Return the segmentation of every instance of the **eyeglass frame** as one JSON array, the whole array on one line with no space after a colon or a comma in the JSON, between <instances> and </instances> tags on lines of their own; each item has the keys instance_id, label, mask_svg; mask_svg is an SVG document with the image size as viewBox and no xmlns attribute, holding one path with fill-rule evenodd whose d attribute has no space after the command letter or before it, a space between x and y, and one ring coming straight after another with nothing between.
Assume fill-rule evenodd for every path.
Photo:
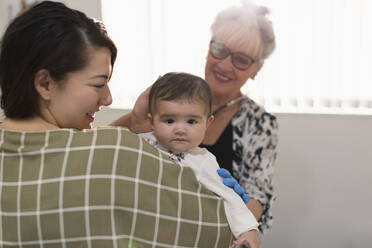
<instances>
[{"instance_id":1,"label":"eyeglass frame","mask_svg":"<svg viewBox=\"0 0 372 248\"><path fill-rule=\"evenodd\" d=\"M209 54L214 58L218 60L223 60L227 58L229 55L231 58L231 62L234 67L239 70L244 71L249 69L256 61L256 60L249 56L241 52L231 52L229 48L222 42L216 41L212 39L210 42L209 47ZM212 42L213 43L218 43L222 44L225 49L227 50L227 54L225 57L221 58L216 57L211 51ZM240 68L236 66L234 62L234 58L233 57L237 54L243 55L243 56L248 58L251 62L248 66L247 68Z\"/></svg>"}]
</instances>

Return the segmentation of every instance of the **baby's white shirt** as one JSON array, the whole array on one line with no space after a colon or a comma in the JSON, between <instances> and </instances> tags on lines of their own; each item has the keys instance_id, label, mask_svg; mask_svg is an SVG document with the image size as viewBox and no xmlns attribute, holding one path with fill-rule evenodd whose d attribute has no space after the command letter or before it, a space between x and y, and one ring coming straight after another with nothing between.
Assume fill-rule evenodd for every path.
<instances>
[{"instance_id":1,"label":"baby's white shirt","mask_svg":"<svg viewBox=\"0 0 372 248\"><path fill-rule=\"evenodd\" d=\"M258 223L254 216L244 203L240 196L232 189L226 186L222 182L222 178L218 175L217 170L220 168L214 155L204 148L196 147L185 153L179 154L175 154L168 151L157 142L156 138L153 134L153 132L139 134L140 136L149 143L154 146L167 155L178 164L182 166L191 168L194 172L199 182L204 186L216 194L224 199L225 213L229 223L233 235L237 238L243 233L253 229L258 230Z\"/></svg>"}]
</instances>

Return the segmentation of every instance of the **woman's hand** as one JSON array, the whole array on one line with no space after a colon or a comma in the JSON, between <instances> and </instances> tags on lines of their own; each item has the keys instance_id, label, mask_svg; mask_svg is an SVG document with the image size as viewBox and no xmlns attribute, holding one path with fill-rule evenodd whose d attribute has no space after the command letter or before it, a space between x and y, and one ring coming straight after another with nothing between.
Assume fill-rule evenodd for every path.
<instances>
[{"instance_id":1,"label":"woman's hand","mask_svg":"<svg viewBox=\"0 0 372 248\"><path fill-rule=\"evenodd\" d=\"M148 109L149 103L149 91L150 93L151 86L150 86L143 92L140 95L137 99L133 108L131 112L130 124L129 128L132 132L139 133L148 132L152 130L152 126L149 117L148 119L149 107Z\"/></svg>"},{"instance_id":2,"label":"woman's hand","mask_svg":"<svg viewBox=\"0 0 372 248\"><path fill-rule=\"evenodd\" d=\"M241 234L237 240L232 243L235 245L246 245L251 248L259 248L258 230L251 230L247 232Z\"/></svg>"},{"instance_id":3,"label":"woman's hand","mask_svg":"<svg viewBox=\"0 0 372 248\"><path fill-rule=\"evenodd\" d=\"M114 121L111 125L116 126L121 126L128 127L132 132L137 133L141 133L148 132L152 130L152 126L148 116L149 108L148 110L149 94L151 87L150 85L144 92L143 91L137 99L132 111L125 115Z\"/></svg>"},{"instance_id":4,"label":"woman's hand","mask_svg":"<svg viewBox=\"0 0 372 248\"><path fill-rule=\"evenodd\" d=\"M249 202L250 198L248 194L246 194L245 190L242 188L235 178L231 175L229 171L223 168L221 168L217 170L217 172L219 175L219 176L223 178L223 184L231 188L241 197L245 204L246 204Z\"/></svg>"}]
</instances>

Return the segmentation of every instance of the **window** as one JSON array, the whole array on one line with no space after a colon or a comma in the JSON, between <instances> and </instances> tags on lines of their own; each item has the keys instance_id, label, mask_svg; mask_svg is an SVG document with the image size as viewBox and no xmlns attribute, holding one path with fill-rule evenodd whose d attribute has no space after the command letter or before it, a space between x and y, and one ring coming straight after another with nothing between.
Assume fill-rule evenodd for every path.
<instances>
[{"instance_id":1,"label":"window","mask_svg":"<svg viewBox=\"0 0 372 248\"><path fill-rule=\"evenodd\" d=\"M271 11L270 17L273 22L277 41L277 48L273 55L268 59L254 81L249 80L243 88L243 92L265 106L267 110L277 112L317 112L360 113L372 114L372 45L372 18L369 14L372 10L372 1L364 0L256 0L255 2L269 7ZM241 1L229 0L124 0L120 1L107 0L102 1L103 19L111 36L119 48L118 59L114 69L114 74L110 84L113 92L113 107L131 108L138 95L161 75L170 71L183 71L193 73L202 77L210 38L210 27L217 12Z\"/></svg>"}]
</instances>

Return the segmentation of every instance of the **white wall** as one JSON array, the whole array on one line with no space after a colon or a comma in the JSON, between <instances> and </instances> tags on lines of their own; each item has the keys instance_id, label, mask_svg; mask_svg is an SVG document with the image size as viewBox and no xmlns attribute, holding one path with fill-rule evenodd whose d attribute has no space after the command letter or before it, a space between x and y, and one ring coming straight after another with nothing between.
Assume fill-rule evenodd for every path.
<instances>
[{"instance_id":1,"label":"white wall","mask_svg":"<svg viewBox=\"0 0 372 248\"><path fill-rule=\"evenodd\" d=\"M97 18L95 19L102 20L101 9L101 0L65 0L65 3L68 7L82 11L90 17Z\"/></svg>"},{"instance_id":2,"label":"white wall","mask_svg":"<svg viewBox=\"0 0 372 248\"><path fill-rule=\"evenodd\" d=\"M4 8L2 4L0 4L0 35L2 35L4 30L7 23L6 17L7 17L5 8Z\"/></svg>"},{"instance_id":3,"label":"white wall","mask_svg":"<svg viewBox=\"0 0 372 248\"><path fill-rule=\"evenodd\" d=\"M372 116L330 115L300 114L276 114L279 121L279 136L278 159L276 163L275 183L277 200L273 208L275 217L273 229L264 238L262 242L262 248L312 248L317 247L338 248L371 247L372 233ZM127 111L118 109L105 109L97 114L95 125L107 124Z\"/></svg>"},{"instance_id":4,"label":"white wall","mask_svg":"<svg viewBox=\"0 0 372 248\"><path fill-rule=\"evenodd\" d=\"M64 0L63 2L69 7L75 9L77 9L84 12L85 13L89 16L95 18L99 20L102 20L101 9L101 0ZM5 2L2 1L4 0L0 0L0 34L2 35L8 23L8 15Z\"/></svg>"},{"instance_id":5,"label":"white wall","mask_svg":"<svg viewBox=\"0 0 372 248\"><path fill-rule=\"evenodd\" d=\"M315 247L340 248L363 247L372 247L372 142L372 116L283 114L278 114L280 131L278 155L276 166L275 182L278 198L274 208L275 220L273 228L265 238L263 247L297 247L306 248Z\"/></svg>"},{"instance_id":6,"label":"white wall","mask_svg":"<svg viewBox=\"0 0 372 248\"><path fill-rule=\"evenodd\" d=\"M93 124L94 127L106 125L110 124L112 122L117 119L121 116L128 112L130 110L124 109L119 109L104 107L102 107L101 111L98 112L97 111L95 120Z\"/></svg>"}]
</instances>

